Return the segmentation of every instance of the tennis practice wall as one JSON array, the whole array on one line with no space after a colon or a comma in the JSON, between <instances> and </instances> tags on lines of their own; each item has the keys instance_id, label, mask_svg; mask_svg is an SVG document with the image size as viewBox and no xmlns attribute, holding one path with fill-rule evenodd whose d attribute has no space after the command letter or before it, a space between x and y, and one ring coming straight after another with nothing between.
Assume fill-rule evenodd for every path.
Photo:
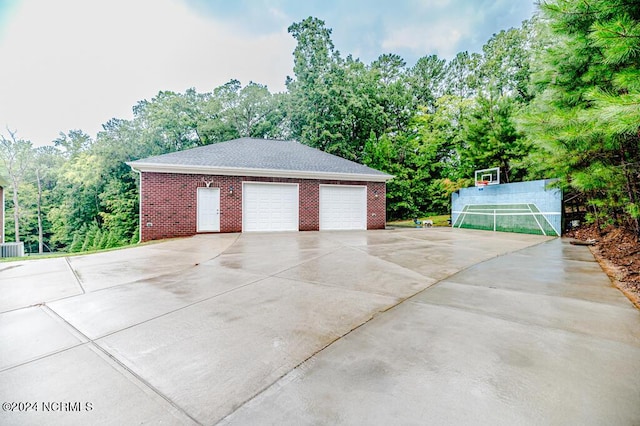
<instances>
[{"instance_id":1,"label":"tennis practice wall","mask_svg":"<svg viewBox=\"0 0 640 426\"><path fill-rule=\"evenodd\" d=\"M561 232L562 208L562 191L556 188L548 188L554 180L546 179L541 180L494 185L488 185L482 191L475 187L463 188L452 194L452 224L461 223L458 220L461 213L475 206L495 205L499 209L499 205L515 205L519 204L534 205L553 228L559 233ZM515 229L500 229L509 232L527 232ZM465 228L474 226L461 226Z\"/></svg>"}]
</instances>

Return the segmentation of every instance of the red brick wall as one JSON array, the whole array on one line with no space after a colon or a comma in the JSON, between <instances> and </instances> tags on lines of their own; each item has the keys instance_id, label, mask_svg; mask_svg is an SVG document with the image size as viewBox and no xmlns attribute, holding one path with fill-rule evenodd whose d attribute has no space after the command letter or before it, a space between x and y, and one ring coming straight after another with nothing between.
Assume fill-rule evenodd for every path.
<instances>
[{"instance_id":1,"label":"red brick wall","mask_svg":"<svg viewBox=\"0 0 640 426\"><path fill-rule=\"evenodd\" d=\"M382 182L367 182L368 189L367 192L367 229L384 229L386 225L386 183Z\"/></svg>"},{"instance_id":2,"label":"red brick wall","mask_svg":"<svg viewBox=\"0 0 640 426\"><path fill-rule=\"evenodd\" d=\"M146 241L158 239L195 235L197 231L197 188L207 186L203 180L210 182L210 187L220 188L220 232L242 232L242 181L294 183L299 183L299 231L311 231L319 229L319 184L365 185L368 187L367 200L368 229L384 229L386 218L386 185L382 182L363 182L251 177L197 175L142 172L141 177L141 240ZM233 186L233 194L229 193Z\"/></svg>"},{"instance_id":3,"label":"red brick wall","mask_svg":"<svg viewBox=\"0 0 640 426\"><path fill-rule=\"evenodd\" d=\"M316 180L299 180L299 231L315 231L319 230L319 187L320 181Z\"/></svg>"}]
</instances>

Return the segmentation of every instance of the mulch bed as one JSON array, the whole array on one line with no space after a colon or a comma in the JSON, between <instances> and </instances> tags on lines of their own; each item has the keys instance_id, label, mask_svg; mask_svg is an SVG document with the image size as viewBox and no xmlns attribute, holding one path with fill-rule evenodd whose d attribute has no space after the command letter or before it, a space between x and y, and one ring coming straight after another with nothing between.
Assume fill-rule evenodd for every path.
<instances>
[{"instance_id":1,"label":"mulch bed","mask_svg":"<svg viewBox=\"0 0 640 426\"><path fill-rule=\"evenodd\" d=\"M596 258L616 286L640 309L640 244L631 230L623 228L609 227L601 231L594 224L573 230L564 235L579 241L595 240L595 244L590 248Z\"/></svg>"}]
</instances>

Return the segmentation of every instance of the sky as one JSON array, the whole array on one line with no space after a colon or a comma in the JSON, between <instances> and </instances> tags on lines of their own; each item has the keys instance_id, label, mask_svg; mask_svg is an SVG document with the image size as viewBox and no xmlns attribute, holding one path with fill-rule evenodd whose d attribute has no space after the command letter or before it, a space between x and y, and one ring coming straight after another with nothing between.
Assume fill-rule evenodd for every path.
<instances>
[{"instance_id":1,"label":"sky","mask_svg":"<svg viewBox=\"0 0 640 426\"><path fill-rule=\"evenodd\" d=\"M350 54L368 64L384 53L397 53L411 66L421 57L434 54L448 60L461 51L480 52L483 44L496 32L518 26L535 12L534 0L90 0L0 0L0 134L8 136L7 128L37 146L48 145L63 132L79 128L93 137L110 118L132 119L132 106L141 100L150 99L163 90L182 92L193 87L199 92L208 92L234 78L244 85L252 81L267 85L271 92L285 91L286 76L292 76L294 40L287 32L288 26L311 16L322 19L332 31L332 41L343 57Z\"/></svg>"}]
</instances>

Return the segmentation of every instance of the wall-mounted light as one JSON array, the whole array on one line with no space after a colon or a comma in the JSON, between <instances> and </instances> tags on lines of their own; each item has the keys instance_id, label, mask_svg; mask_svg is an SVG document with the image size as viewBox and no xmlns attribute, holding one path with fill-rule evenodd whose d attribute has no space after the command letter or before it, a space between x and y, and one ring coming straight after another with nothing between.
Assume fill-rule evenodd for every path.
<instances>
[{"instance_id":1,"label":"wall-mounted light","mask_svg":"<svg viewBox=\"0 0 640 426\"><path fill-rule=\"evenodd\" d=\"M374 197L377 198L378 198L378 190L374 190Z\"/></svg>"},{"instance_id":2,"label":"wall-mounted light","mask_svg":"<svg viewBox=\"0 0 640 426\"><path fill-rule=\"evenodd\" d=\"M229 194L232 195L233 195L233 188L232 184L229 188Z\"/></svg>"}]
</instances>

